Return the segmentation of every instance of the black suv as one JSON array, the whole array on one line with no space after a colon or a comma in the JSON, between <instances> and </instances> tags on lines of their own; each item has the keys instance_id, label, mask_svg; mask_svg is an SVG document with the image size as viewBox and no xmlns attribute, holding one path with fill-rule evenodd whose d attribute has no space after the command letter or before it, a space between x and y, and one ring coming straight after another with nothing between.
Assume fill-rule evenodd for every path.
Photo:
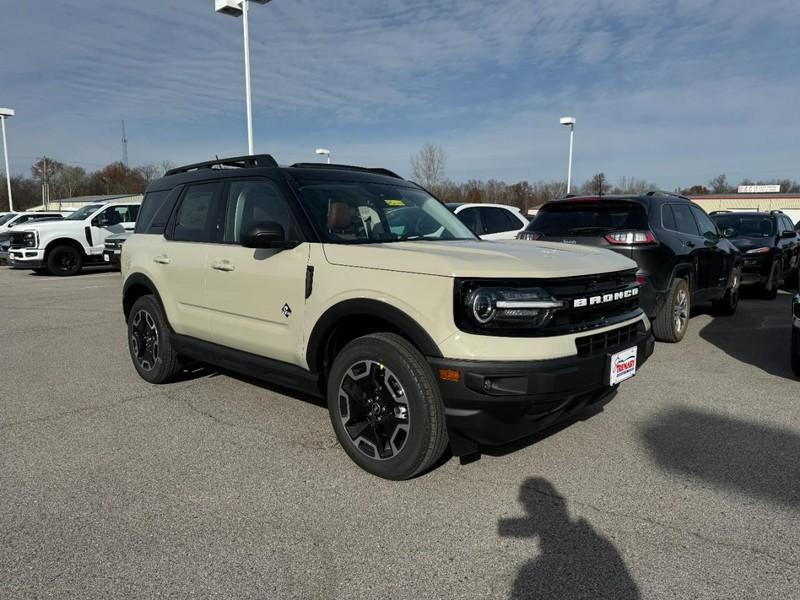
<instances>
[{"instance_id":1,"label":"black suv","mask_svg":"<svg viewBox=\"0 0 800 600\"><path fill-rule=\"evenodd\" d=\"M758 286L767 298L771 299L775 298L782 283L796 284L800 251L800 241L791 220L781 212L741 212L719 211L710 214L720 230L742 253L742 286Z\"/></svg>"},{"instance_id":2,"label":"black suv","mask_svg":"<svg viewBox=\"0 0 800 600\"><path fill-rule=\"evenodd\" d=\"M732 315L737 308L741 257L735 246L721 235L715 224L705 212L688 198L664 192L649 192L644 195L568 197L545 204L531 223L517 238L597 246L618 252L636 261L639 268L637 279L641 285L640 300L642 308L653 321L653 330L658 341L678 342L685 336L692 304L711 301L718 314Z\"/></svg>"}]
</instances>

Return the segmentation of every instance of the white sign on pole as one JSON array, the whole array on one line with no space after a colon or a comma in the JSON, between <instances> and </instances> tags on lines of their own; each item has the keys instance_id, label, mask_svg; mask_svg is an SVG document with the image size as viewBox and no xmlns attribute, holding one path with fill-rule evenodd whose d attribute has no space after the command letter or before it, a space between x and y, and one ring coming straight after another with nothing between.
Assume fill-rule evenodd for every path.
<instances>
[{"instance_id":1,"label":"white sign on pole","mask_svg":"<svg viewBox=\"0 0 800 600\"><path fill-rule=\"evenodd\" d=\"M738 193L780 193L780 185L739 185L738 188Z\"/></svg>"}]
</instances>

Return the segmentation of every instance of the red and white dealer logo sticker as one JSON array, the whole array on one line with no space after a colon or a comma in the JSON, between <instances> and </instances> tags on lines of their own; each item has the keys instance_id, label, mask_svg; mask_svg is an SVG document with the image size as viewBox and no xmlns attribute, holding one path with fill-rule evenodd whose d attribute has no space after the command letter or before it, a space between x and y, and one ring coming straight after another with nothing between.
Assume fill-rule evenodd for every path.
<instances>
[{"instance_id":1,"label":"red and white dealer logo sticker","mask_svg":"<svg viewBox=\"0 0 800 600\"><path fill-rule=\"evenodd\" d=\"M633 347L612 355L610 363L610 385L615 385L635 375L637 366L638 347Z\"/></svg>"}]
</instances>

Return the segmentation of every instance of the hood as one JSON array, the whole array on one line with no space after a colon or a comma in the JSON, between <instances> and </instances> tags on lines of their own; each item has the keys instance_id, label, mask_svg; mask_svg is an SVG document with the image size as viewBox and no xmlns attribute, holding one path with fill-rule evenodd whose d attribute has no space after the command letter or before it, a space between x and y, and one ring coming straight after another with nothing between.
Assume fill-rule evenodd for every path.
<instances>
[{"instance_id":1,"label":"hood","mask_svg":"<svg viewBox=\"0 0 800 600\"><path fill-rule=\"evenodd\" d=\"M83 229L87 224L87 220L71 220L63 219L61 220L45 220L23 224L12 228L10 231L26 231L35 230L42 231L55 230L75 227L73 228Z\"/></svg>"},{"instance_id":2,"label":"hood","mask_svg":"<svg viewBox=\"0 0 800 600\"><path fill-rule=\"evenodd\" d=\"M434 242L412 241L382 244L360 244L354 245L324 244L324 251L328 262L337 265L449 277L524 278L542 278L567 277L612 272L635 268L635 262L617 253L602 249L585 246L572 246L556 243L519 240L503 241L470 241Z\"/></svg>"},{"instance_id":3,"label":"hood","mask_svg":"<svg viewBox=\"0 0 800 600\"><path fill-rule=\"evenodd\" d=\"M774 241L772 237L760 238L753 238L741 237L739 238L728 239L738 250L745 252L751 249L763 247L774 247Z\"/></svg>"}]
</instances>

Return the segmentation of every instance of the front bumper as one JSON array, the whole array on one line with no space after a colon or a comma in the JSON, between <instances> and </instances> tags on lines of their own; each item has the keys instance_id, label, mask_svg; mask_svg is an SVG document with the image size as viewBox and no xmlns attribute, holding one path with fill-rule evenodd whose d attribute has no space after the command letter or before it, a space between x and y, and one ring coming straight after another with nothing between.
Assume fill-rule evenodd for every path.
<instances>
[{"instance_id":1,"label":"front bumper","mask_svg":"<svg viewBox=\"0 0 800 600\"><path fill-rule=\"evenodd\" d=\"M600 352L557 359L519 362L474 361L428 358L436 374L444 404L448 429L459 436L476 443L487 445L501 445L527 436L542 430L580 411L588 405L603 400L616 389L608 384L609 357L615 353L636 345L638 353L637 372L653 352L655 343L650 330L624 343L609 347ZM443 381L438 377L439 369L448 369L460 372L460 381Z\"/></svg>"},{"instance_id":2,"label":"front bumper","mask_svg":"<svg viewBox=\"0 0 800 600\"><path fill-rule=\"evenodd\" d=\"M119 249L114 250L110 249L104 249L103 254L103 260L104 264L112 265L117 268L121 267L120 266L121 260L121 254Z\"/></svg>"},{"instance_id":3,"label":"front bumper","mask_svg":"<svg viewBox=\"0 0 800 600\"><path fill-rule=\"evenodd\" d=\"M16 248L12 247L9 251L7 261L12 268L26 268L30 269L43 267L44 259L44 250L33 248Z\"/></svg>"},{"instance_id":4,"label":"front bumper","mask_svg":"<svg viewBox=\"0 0 800 600\"><path fill-rule=\"evenodd\" d=\"M766 285L770 276L772 265L772 256L750 256L744 255L742 262L741 286L760 285Z\"/></svg>"}]
</instances>

